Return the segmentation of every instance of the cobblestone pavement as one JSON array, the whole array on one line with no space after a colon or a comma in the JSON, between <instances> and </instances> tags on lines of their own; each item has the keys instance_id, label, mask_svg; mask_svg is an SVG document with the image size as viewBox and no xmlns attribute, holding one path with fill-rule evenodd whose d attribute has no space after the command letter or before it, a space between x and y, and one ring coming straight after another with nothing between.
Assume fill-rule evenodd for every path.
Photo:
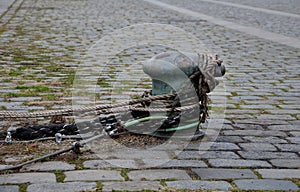
<instances>
[{"instance_id":1,"label":"cobblestone pavement","mask_svg":"<svg viewBox=\"0 0 300 192\"><path fill-rule=\"evenodd\" d=\"M161 146L152 153L133 153L109 149L97 157L84 149L82 155L73 159L68 158L34 164L24 167L20 172L0 174L0 191L103 191L122 190L137 191L145 189L154 190L219 190L223 191L234 190L286 190L297 191L300 187L300 121L299 106L300 100L299 47L299 12L299 1L259 0L252 1L227 0L217 2L212 0L160 1L177 7L158 6L157 1L145 1L123 0L116 1L102 0L70 1L56 0L16 0L0 19L0 88L0 110L31 111L64 108L69 108L72 103L72 84L77 67L81 65L88 50L96 41L118 29L138 23L159 23L173 25L193 34L203 42L208 49L220 55L224 60L228 72L223 79L224 85L215 91L213 104L218 104L218 97L226 97L226 115L222 129L216 139L207 137L203 142L193 141L183 151L177 143L167 147ZM147 57L156 51L145 49L138 50L133 48L121 57L118 62L129 62L105 69L99 83L103 91L110 91L112 84L120 95L130 95L139 93L152 83L142 73L140 64L136 69L127 73L127 81L118 77L118 73L125 73L131 62ZM293 47L279 40L271 40L263 34L258 34L256 29L274 36L292 38L294 42ZM20 121L1 121L0 125L2 130L19 125ZM253 34L240 31L244 25L253 29ZM230 27L224 26L220 20L235 23ZM201 151L202 144L210 146L209 151ZM2 168L10 160L1 157ZM205 15L207 19L200 19L199 14ZM108 99L99 95L103 103ZM294 16L285 16L285 12ZM229 2L233 5L219 2ZM158 166L145 169L154 165Z\"/></svg>"}]
</instances>

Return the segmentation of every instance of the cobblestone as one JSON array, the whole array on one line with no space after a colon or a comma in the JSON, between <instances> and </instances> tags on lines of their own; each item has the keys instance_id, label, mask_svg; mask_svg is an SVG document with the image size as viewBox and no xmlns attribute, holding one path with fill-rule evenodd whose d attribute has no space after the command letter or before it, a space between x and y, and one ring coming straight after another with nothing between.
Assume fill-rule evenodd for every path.
<instances>
[{"instance_id":1,"label":"cobblestone","mask_svg":"<svg viewBox=\"0 0 300 192\"><path fill-rule=\"evenodd\" d=\"M120 171L106 170L80 170L76 171L68 171L63 173L67 176L66 177L64 180L65 182L70 181L111 181L117 180L119 181L123 181L124 179L121 175Z\"/></svg>"},{"instance_id":2,"label":"cobblestone","mask_svg":"<svg viewBox=\"0 0 300 192\"><path fill-rule=\"evenodd\" d=\"M281 151L290 152L299 152L300 150L300 144L275 144L276 148L277 146Z\"/></svg>"},{"instance_id":3,"label":"cobblestone","mask_svg":"<svg viewBox=\"0 0 300 192\"><path fill-rule=\"evenodd\" d=\"M69 164L65 162L57 161L50 161L48 162L38 163L24 167L23 170L30 171L45 171L58 170L65 171L69 170L73 170L75 169L75 165L73 164Z\"/></svg>"},{"instance_id":4,"label":"cobblestone","mask_svg":"<svg viewBox=\"0 0 300 192\"><path fill-rule=\"evenodd\" d=\"M163 188L158 181L128 181L126 182L121 182L123 183L117 182L107 182L103 183L103 187L102 190L103 192L116 191L133 191L152 190L158 190Z\"/></svg>"},{"instance_id":5,"label":"cobblestone","mask_svg":"<svg viewBox=\"0 0 300 192\"><path fill-rule=\"evenodd\" d=\"M298 169L258 169L256 170L262 177L263 178L280 179L291 178L295 178L300 179L300 170Z\"/></svg>"},{"instance_id":6,"label":"cobblestone","mask_svg":"<svg viewBox=\"0 0 300 192\"><path fill-rule=\"evenodd\" d=\"M214 167L218 167L216 168L223 167L227 168L230 167L237 168L246 167L253 168L259 167L268 168L272 167L269 163L265 161L255 160L249 160L231 159L209 159L208 162Z\"/></svg>"},{"instance_id":7,"label":"cobblestone","mask_svg":"<svg viewBox=\"0 0 300 192\"><path fill-rule=\"evenodd\" d=\"M273 146L275 145L273 145L268 143L240 143L239 145L243 150L248 151L277 151L277 148Z\"/></svg>"},{"instance_id":8,"label":"cobblestone","mask_svg":"<svg viewBox=\"0 0 300 192\"><path fill-rule=\"evenodd\" d=\"M135 180L145 180L143 179L150 180L169 179L173 179L186 180L191 179L190 177L185 171L181 170L174 170L176 169L168 170L161 169L159 170L145 170L131 171L127 174L130 179Z\"/></svg>"},{"instance_id":9,"label":"cobblestone","mask_svg":"<svg viewBox=\"0 0 300 192\"><path fill-rule=\"evenodd\" d=\"M102 160L92 160L86 161L83 163L84 167L89 168L113 168L111 167L120 168L132 168L130 169L138 168L135 161L133 160L114 159L113 159L109 160L106 160L108 161Z\"/></svg>"},{"instance_id":10,"label":"cobblestone","mask_svg":"<svg viewBox=\"0 0 300 192\"><path fill-rule=\"evenodd\" d=\"M237 145L233 143L221 142L202 142L200 143L187 145L186 150L200 150L201 152L201 149L208 150L206 149L213 151L219 151L223 150L226 151L230 150L230 151L234 150L238 150L240 149Z\"/></svg>"},{"instance_id":11,"label":"cobblestone","mask_svg":"<svg viewBox=\"0 0 300 192\"><path fill-rule=\"evenodd\" d=\"M257 151L239 151L241 152L237 152L244 158L249 159L297 159L298 157L295 153L285 152L275 152Z\"/></svg>"},{"instance_id":12,"label":"cobblestone","mask_svg":"<svg viewBox=\"0 0 300 192\"><path fill-rule=\"evenodd\" d=\"M214 190L214 189L227 191L230 190L231 186L228 182L222 181L197 181L184 180L180 181L170 181L166 182L167 186L171 188L180 189L186 189L195 190L199 189L204 190Z\"/></svg>"},{"instance_id":13,"label":"cobblestone","mask_svg":"<svg viewBox=\"0 0 300 192\"><path fill-rule=\"evenodd\" d=\"M234 152L222 151L182 151L184 152L179 152L178 156L177 154L178 159L211 159L215 158L216 159L220 158L229 159L239 159L240 157L236 154Z\"/></svg>"},{"instance_id":14,"label":"cobblestone","mask_svg":"<svg viewBox=\"0 0 300 192\"><path fill-rule=\"evenodd\" d=\"M30 183L41 183L56 182L56 178L54 174L52 173L14 173L16 174L0 175L0 184L13 184Z\"/></svg>"},{"instance_id":15,"label":"cobblestone","mask_svg":"<svg viewBox=\"0 0 300 192\"><path fill-rule=\"evenodd\" d=\"M97 184L94 182L68 182L64 183L46 183L34 184L30 185L27 187L27 191L34 192L39 192L43 191L52 192L76 192L87 191L91 191L97 188Z\"/></svg>"},{"instance_id":16,"label":"cobblestone","mask_svg":"<svg viewBox=\"0 0 300 192\"><path fill-rule=\"evenodd\" d=\"M0 191L3 192L19 192L19 186L13 185L8 185L6 186L0 186Z\"/></svg>"},{"instance_id":17,"label":"cobblestone","mask_svg":"<svg viewBox=\"0 0 300 192\"><path fill-rule=\"evenodd\" d=\"M207 166L203 161L199 160L179 160L175 159L171 160L165 160L159 161L161 160L146 159L144 159L142 160L145 165L145 167L151 167L168 168L186 168L199 167L207 167Z\"/></svg>"},{"instance_id":18,"label":"cobblestone","mask_svg":"<svg viewBox=\"0 0 300 192\"><path fill-rule=\"evenodd\" d=\"M178 177L179 181L167 181L166 185L177 189L204 190L229 190L233 187L225 180L240 179L234 181L240 190L300 190L294 182L285 178L299 179L298 173L300 165L299 154L300 135L299 94L299 48L299 28L298 21L299 15L298 2L292 1L284 3L280 0L225 0L236 4L230 6L222 1L206 0L196 3L192 0L183 1L175 0L159 0L180 7L176 11L160 7L144 1L127 0L118 2L106 0L71 1L55 0L40 1L28 0L0 0L0 15L5 12L3 3L15 3L0 19L0 110L34 111L72 107L72 82L76 69L86 63L86 52L101 38L110 34L117 29L139 23L151 23L170 24L196 36L202 41L197 47L219 54L224 61L227 69L226 74L220 81L219 89L211 94L212 107L220 106L226 96L226 113L223 128L217 137L206 137L201 141L193 141L182 153L176 144L168 148L161 146L155 151L132 152L125 150L115 150L112 146L106 151L91 155L83 153L83 170L74 170L74 164L59 162L46 162L34 164L21 169L29 173L0 174L0 183L0 191L19 191L19 186L11 184L28 183L27 191L81 191L85 190L94 191L97 186L95 181L101 181L102 191L121 190L162 190L161 181L141 181L144 177L149 180L164 180ZM105 86L89 87L88 91L94 91L105 94L99 96L100 104L124 101L132 95L139 95L151 85L151 81L142 71L141 65L136 63L149 58L161 50L152 51L130 48L120 63L117 58L112 60L113 66L103 66L101 73L87 78L99 78L106 82ZM23 122L6 120L0 122L0 131L6 131L7 127L14 128ZM189 174L191 169L203 179L219 179L216 181L192 180ZM61 171L66 177L63 183L56 183L55 170ZM120 167L125 168L129 177L138 180L126 181L121 175ZM265 179L258 179L250 169L254 168ZM0 159L4 168L9 157L4 156ZM36 86L41 86L49 91L37 91ZM221 123L211 116L209 122ZM206 153L202 153L207 145L212 145ZM119 95L106 95L117 91ZM102 139L99 147L105 148ZM45 119L38 119L38 122L45 123ZM141 32L146 36L149 32L145 30ZM244 7L240 5L247 5L252 7ZM91 103L85 100L83 104Z\"/></svg>"},{"instance_id":19,"label":"cobblestone","mask_svg":"<svg viewBox=\"0 0 300 192\"><path fill-rule=\"evenodd\" d=\"M246 139L245 140L250 142L257 143L272 143L270 144L277 143L289 143L285 140L277 137L258 137L250 136L246 136L242 138Z\"/></svg>"},{"instance_id":20,"label":"cobblestone","mask_svg":"<svg viewBox=\"0 0 300 192\"><path fill-rule=\"evenodd\" d=\"M297 185L290 181L284 180L273 180L263 179L261 180L238 180L234 181L238 188L244 190L295 190L295 191L299 189L297 186Z\"/></svg>"},{"instance_id":21,"label":"cobblestone","mask_svg":"<svg viewBox=\"0 0 300 192\"><path fill-rule=\"evenodd\" d=\"M300 160L299 158L297 159L274 159L270 160L270 163L276 167L283 168L299 168L300 166Z\"/></svg>"},{"instance_id":22,"label":"cobblestone","mask_svg":"<svg viewBox=\"0 0 300 192\"><path fill-rule=\"evenodd\" d=\"M245 169L225 169L207 168L202 168L200 169L192 169L192 171L196 173L202 180L206 180L225 179L223 180L230 179L242 179L246 178L251 179L249 178L257 179L257 177L251 170Z\"/></svg>"},{"instance_id":23,"label":"cobblestone","mask_svg":"<svg viewBox=\"0 0 300 192\"><path fill-rule=\"evenodd\" d=\"M287 135L284 132L280 131L270 131L254 130L237 130L231 131L233 130L227 130L229 131L224 131L222 132L226 135L230 135L247 136L275 136L284 137Z\"/></svg>"}]
</instances>

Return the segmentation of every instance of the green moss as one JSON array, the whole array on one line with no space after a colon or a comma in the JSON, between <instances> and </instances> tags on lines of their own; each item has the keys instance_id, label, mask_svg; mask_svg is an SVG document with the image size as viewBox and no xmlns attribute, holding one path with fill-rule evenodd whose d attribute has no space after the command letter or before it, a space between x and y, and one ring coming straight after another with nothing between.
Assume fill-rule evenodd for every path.
<instances>
[{"instance_id":1,"label":"green moss","mask_svg":"<svg viewBox=\"0 0 300 192\"><path fill-rule=\"evenodd\" d=\"M232 96L238 96L237 92L231 92Z\"/></svg>"},{"instance_id":2,"label":"green moss","mask_svg":"<svg viewBox=\"0 0 300 192\"><path fill-rule=\"evenodd\" d=\"M44 96L44 99L51 101L56 100L56 95L54 94L48 94Z\"/></svg>"},{"instance_id":3,"label":"green moss","mask_svg":"<svg viewBox=\"0 0 300 192\"><path fill-rule=\"evenodd\" d=\"M59 182L64 182L65 177L66 177L62 171L61 170L57 170L53 173L56 175L56 181Z\"/></svg>"},{"instance_id":4,"label":"green moss","mask_svg":"<svg viewBox=\"0 0 300 192\"><path fill-rule=\"evenodd\" d=\"M129 181L130 180L127 174L129 171L128 169L122 169L121 172L121 176L126 180L124 181Z\"/></svg>"},{"instance_id":5,"label":"green moss","mask_svg":"<svg viewBox=\"0 0 300 192\"><path fill-rule=\"evenodd\" d=\"M99 78L97 82L97 85L100 85L100 87L110 87L109 83L106 82L106 79L102 78Z\"/></svg>"},{"instance_id":6,"label":"green moss","mask_svg":"<svg viewBox=\"0 0 300 192\"><path fill-rule=\"evenodd\" d=\"M39 96L37 95L39 94L30 92L22 93L16 93L10 92L12 93L6 93L5 96L8 97L30 97Z\"/></svg>"},{"instance_id":7,"label":"green moss","mask_svg":"<svg viewBox=\"0 0 300 192\"><path fill-rule=\"evenodd\" d=\"M5 25L1 25L3 26L0 26L0 35L6 30L6 26Z\"/></svg>"},{"instance_id":8,"label":"green moss","mask_svg":"<svg viewBox=\"0 0 300 192\"><path fill-rule=\"evenodd\" d=\"M19 187L19 192L26 192L27 190L28 184L20 184Z\"/></svg>"},{"instance_id":9,"label":"green moss","mask_svg":"<svg viewBox=\"0 0 300 192\"><path fill-rule=\"evenodd\" d=\"M52 91L52 89L46 86L42 86L38 85L39 86L17 86L16 89L23 90L28 90L30 92L47 92Z\"/></svg>"},{"instance_id":10,"label":"green moss","mask_svg":"<svg viewBox=\"0 0 300 192\"><path fill-rule=\"evenodd\" d=\"M18 76L22 75L22 72L18 70L12 69L8 72L9 77L10 76Z\"/></svg>"}]
</instances>

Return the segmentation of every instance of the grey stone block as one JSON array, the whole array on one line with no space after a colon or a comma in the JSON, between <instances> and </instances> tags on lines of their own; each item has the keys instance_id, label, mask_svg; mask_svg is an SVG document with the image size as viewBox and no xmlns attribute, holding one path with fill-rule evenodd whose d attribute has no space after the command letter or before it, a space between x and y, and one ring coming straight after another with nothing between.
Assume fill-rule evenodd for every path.
<instances>
[{"instance_id":1,"label":"grey stone block","mask_svg":"<svg viewBox=\"0 0 300 192\"><path fill-rule=\"evenodd\" d=\"M268 126L268 129L271 130L286 131L300 131L300 126L292 125L272 125ZM280 109L279 113L281 111Z\"/></svg>"},{"instance_id":2,"label":"grey stone block","mask_svg":"<svg viewBox=\"0 0 300 192\"><path fill-rule=\"evenodd\" d=\"M253 179L251 178L257 179L257 177L251 170L245 169L226 169L208 168L202 168L200 169L192 169L200 178L204 180L215 179L233 179L246 178Z\"/></svg>"},{"instance_id":3,"label":"grey stone block","mask_svg":"<svg viewBox=\"0 0 300 192\"><path fill-rule=\"evenodd\" d=\"M284 168L299 168L300 166L300 160L299 158L297 159L274 159L270 160L271 164L277 167Z\"/></svg>"},{"instance_id":4,"label":"grey stone block","mask_svg":"<svg viewBox=\"0 0 300 192\"><path fill-rule=\"evenodd\" d=\"M277 137L267 137L251 136L244 136L246 137L242 137L246 140L250 142L257 143L288 143L287 141Z\"/></svg>"},{"instance_id":5,"label":"grey stone block","mask_svg":"<svg viewBox=\"0 0 300 192\"><path fill-rule=\"evenodd\" d=\"M225 142L236 143L240 143L245 141L239 136L227 136L219 135L216 140L218 142Z\"/></svg>"},{"instance_id":6,"label":"grey stone block","mask_svg":"<svg viewBox=\"0 0 300 192\"><path fill-rule=\"evenodd\" d=\"M286 152L275 152L257 151L241 151L237 152L244 158L249 159L297 159L298 157L299 156L294 153Z\"/></svg>"},{"instance_id":7,"label":"grey stone block","mask_svg":"<svg viewBox=\"0 0 300 192\"><path fill-rule=\"evenodd\" d=\"M0 175L0 184L17 183L41 183L56 182L56 178L54 173L16 173L14 174L10 174Z\"/></svg>"},{"instance_id":8,"label":"grey stone block","mask_svg":"<svg viewBox=\"0 0 300 192\"><path fill-rule=\"evenodd\" d=\"M163 151L159 151L147 150L149 151L144 150L140 151L141 150L126 150L128 151L120 150L116 150L118 151L111 152L97 153L97 156L102 159L143 159L147 158L151 159L165 159L169 158L167 152Z\"/></svg>"},{"instance_id":9,"label":"grey stone block","mask_svg":"<svg viewBox=\"0 0 300 192\"><path fill-rule=\"evenodd\" d=\"M276 148L277 146L281 151L292 152L300 152L300 144L275 144Z\"/></svg>"},{"instance_id":10,"label":"grey stone block","mask_svg":"<svg viewBox=\"0 0 300 192\"><path fill-rule=\"evenodd\" d=\"M19 186L13 185L8 185L6 186L0 186L0 191L3 192L19 192Z\"/></svg>"},{"instance_id":11,"label":"grey stone block","mask_svg":"<svg viewBox=\"0 0 300 192\"><path fill-rule=\"evenodd\" d=\"M52 192L76 192L87 191L91 191L96 188L97 188L97 184L94 182L69 182L65 183L47 183L33 184L28 186L27 191L34 192L39 192L43 191Z\"/></svg>"},{"instance_id":12,"label":"grey stone block","mask_svg":"<svg viewBox=\"0 0 300 192\"><path fill-rule=\"evenodd\" d=\"M240 150L240 149L236 144L227 142L201 142L199 143L195 143L191 144L186 147L187 150L200 150L198 151L205 150L214 150L218 151L225 150Z\"/></svg>"},{"instance_id":13,"label":"grey stone block","mask_svg":"<svg viewBox=\"0 0 300 192\"><path fill-rule=\"evenodd\" d=\"M120 171L108 170L79 170L77 171L69 171L65 172L66 177L64 181L100 181L113 181L115 180L122 181L125 179L120 175Z\"/></svg>"},{"instance_id":14,"label":"grey stone block","mask_svg":"<svg viewBox=\"0 0 300 192\"><path fill-rule=\"evenodd\" d=\"M230 190L232 186L227 182L223 181L209 181L191 180L182 180L180 181L170 181L166 182L167 186L171 188L180 189L201 190L222 190L226 191Z\"/></svg>"},{"instance_id":15,"label":"grey stone block","mask_svg":"<svg viewBox=\"0 0 300 192\"><path fill-rule=\"evenodd\" d=\"M32 171L45 171L58 170L65 171L69 170L73 170L75 169L75 165L73 164L69 164L65 162L59 161L50 161L48 162L38 163L27 166L23 168L23 170Z\"/></svg>"},{"instance_id":16,"label":"grey stone block","mask_svg":"<svg viewBox=\"0 0 300 192\"><path fill-rule=\"evenodd\" d=\"M250 160L232 159L209 159L209 164L214 167L226 167L224 168L231 167L237 167L235 168L245 167L252 168L250 167L258 168L256 167L268 168L272 167L267 161L255 160Z\"/></svg>"},{"instance_id":17,"label":"grey stone block","mask_svg":"<svg viewBox=\"0 0 300 192\"><path fill-rule=\"evenodd\" d=\"M287 137L286 139L292 143L296 144L300 144L300 137Z\"/></svg>"},{"instance_id":18,"label":"grey stone block","mask_svg":"<svg viewBox=\"0 0 300 192\"><path fill-rule=\"evenodd\" d=\"M264 178L283 179L286 178L295 178L300 179L300 170L298 169L258 169L255 171L258 171L262 176Z\"/></svg>"},{"instance_id":19,"label":"grey stone block","mask_svg":"<svg viewBox=\"0 0 300 192\"><path fill-rule=\"evenodd\" d=\"M291 131L290 134L296 137L300 137L300 131Z\"/></svg>"},{"instance_id":20,"label":"grey stone block","mask_svg":"<svg viewBox=\"0 0 300 192\"><path fill-rule=\"evenodd\" d=\"M90 160L83 162L84 167L89 168L130 168L135 169L133 168L138 168L135 161L133 160L128 160L116 159L112 159L110 160Z\"/></svg>"},{"instance_id":21,"label":"grey stone block","mask_svg":"<svg viewBox=\"0 0 300 192\"><path fill-rule=\"evenodd\" d=\"M198 160L171 160L167 162L160 166L161 167L166 168L170 168L174 167L179 168L184 168L201 167L207 167L206 163L202 162L204 161Z\"/></svg>"},{"instance_id":22,"label":"grey stone block","mask_svg":"<svg viewBox=\"0 0 300 192\"><path fill-rule=\"evenodd\" d=\"M156 169L154 170L143 170L131 171L127 174L130 179L135 180L144 180L142 179L151 180L170 179L175 179L186 180L191 179L189 175L184 171L183 170L165 169Z\"/></svg>"},{"instance_id":23,"label":"grey stone block","mask_svg":"<svg viewBox=\"0 0 300 192\"><path fill-rule=\"evenodd\" d=\"M172 160L166 159L168 160L162 160L144 159L142 160L143 162L145 167L151 167L168 168L183 168L200 167L207 167L207 166L203 161L199 160L178 160L174 159Z\"/></svg>"},{"instance_id":24,"label":"grey stone block","mask_svg":"<svg viewBox=\"0 0 300 192\"><path fill-rule=\"evenodd\" d=\"M223 132L224 134L224 135L241 136L276 136L283 137L287 136L284 132L280 131L273 131L257 130L227 130Z\"/></svg>"},{"instance_id":25,"label":"grey stone block","mask_svg":"<svg viewBox=\"0 0 300 192\"><path fill-rule=\"evenodd\" d=\"M105 182L104 181L102 190L103 192L118 191L133 191L152 190L159 190L163 188L158 181L129 181L127 182Z\"/></svg>"},{"instance_id":26,"label":"grey stone block","mask_svg":"<svg viewBox=\"0 0 300 192\"><path fill-rule=\"evenodd\" d=\"M246 190L297 190L299 189L297 185L294 183L290 181L286 180L275 180L267 179L264 179L260 180L235 180L234 182L237 186L239 189Z\"/></svg>"},{"instance_id":27,"label":"grey stone block","mask_svg":"<svg viewBox=\"0 0 300 192\"><path fill-rule=\"evenodd\" d=\"M248 151L277 151L277 148L272 145L273 144L265 143L239 143L239 145L243 150Z\"/></svg>"},{"instance_id":28,"label":"grey stone block","mask_svg":"<svg viewBox=\"0 0 300 192\"><path fill-rule=\"evenodd\" d=\"M232 159L239 159L240 157L236 154L234 152L228 151L185 151L181 152L175 152L180 154L177 155L178 159L211 159L215 158Z\"/></svg>"}]
</instances>

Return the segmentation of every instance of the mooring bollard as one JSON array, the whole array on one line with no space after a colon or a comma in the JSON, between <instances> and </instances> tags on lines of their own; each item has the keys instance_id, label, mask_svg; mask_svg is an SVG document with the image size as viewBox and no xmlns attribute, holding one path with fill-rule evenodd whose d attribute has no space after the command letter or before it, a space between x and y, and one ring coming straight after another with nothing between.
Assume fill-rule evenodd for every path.
<instances>
[{"instance_id":1,"label":"mooring bollard","mask_svg":"<svg viewBox=\"0 0 300 192\"><path fill-rule=\"evenodd\" d=\"M225 73L225 67L222 63L222 60L219 59L217 55L212 55L192 53L184 53L173 51L167 51L169 52L160 53L144 63L143 68L144 72L149 75L152 79L152 95L158 95L165 94L174 93L180 89L183 84L191 75L200 70L202 74L204 74L211 83L210 88L210 92L217 84L217 80L215 80L215 77L222 77Z\"/></svg>"}]
</instances>

